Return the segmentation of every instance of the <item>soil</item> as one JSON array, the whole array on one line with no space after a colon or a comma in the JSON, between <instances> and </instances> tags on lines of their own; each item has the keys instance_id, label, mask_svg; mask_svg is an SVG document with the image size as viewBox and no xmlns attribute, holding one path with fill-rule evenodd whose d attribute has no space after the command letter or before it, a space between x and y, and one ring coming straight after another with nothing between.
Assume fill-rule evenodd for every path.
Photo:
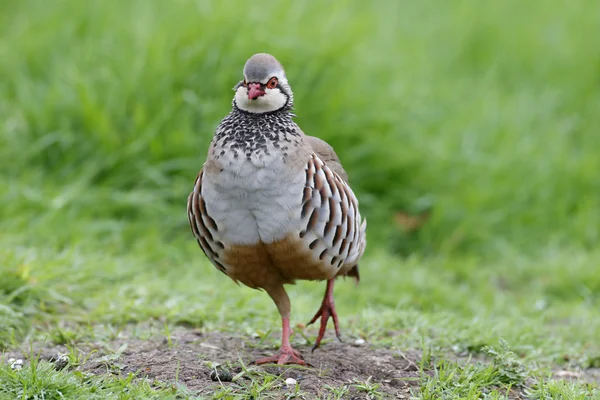
<instances>
[{"instance_id":1,"label":"soil","mask_svg":"<svg viewBox=\"0 0 600 400\"><path fill-rule=\"evenodd\" d=\"M78 369L95 374L113 373L118 374L137 373L137 377L146 377L154 380L181 385L193 392L206 395L225 386L240 390L239 382L215 382L210 377L215 365L227 366L233 376L242 372L241 360L246 368L264 371L281 377L277 386L282 398L295 388L286 386L285 380L291 377L297 381L301 392L309 398L330 398L333 393L325 385L336 388L346 385L350 388L343 399L367 399L367 392L361 392L351 384L369 379L371 384L379 384L378 391L386 398L410 398L410 389L419 386L419 352L410 352L403 354L385 349L376 349L365 343L358 345L353 342L330 341L311 353L311 346L294 346L303 354L304 358L313 367L300 367L254 366L251 361L275 353L278 349L268 349L256 339L215 332L207 334L192 330L179 330L171 333L171 339L159 338L146 340L134 339L113 341L109 347L118 354L110 353L105 345L79 347L87 361ZM42 359L56 362L58 354L68 353L63 345L50 348L44 348L35 353ZM27 358L27 354L7 353L6 358ZM243 374L243 380L250 374Z\"/></svg>"},{"instance_id":2,"label":"soil","mask_svg":"<svg viewBox=\"0 0 600 400\"><path fill-rule=\"evenodd\" d=\"M307 399L332 397L332 393L327 387L339 388L345 385L349 388L343 399L369 399L368 394L352 384L368 381L379 386L377 390L385 398L408 399L420 384L419 376L420 352L416 351L401 352L388 349L375 348L366 343L358 344L350 339L346 342L330 341L312 353L308 345L294 347L303 353L305 359L313 367L252 366L251 361L274 353L276 349L266 349L266 345L257 339L217 332L209 333L186 329L171 332L171 338L133 339L122 339L111 342L80 347L85 362L77 369L98 375L109 373L120 375L134 373L139 377L183 386L193 393L207 395L219 389L230 386L237 393L243 393L243 388L258 371L264 371L280 377L274 390L268 393L276 398L284 398L294 390L294 386L286 387L285 380L290 377L296 380L302 393ZM68 353L64 345L50 348L46 347L34 353L41 358L58 363L56 355ZM600 382L600 371L589 371L590 376L577 375L577 379ZM565 375L567 371L557 371L556 378L573 380L575 376ZM4 358L27 358L28 351L23 354L7 353ZM227 375L219 371L224 367L229 371L235 382L225 382ZM215 365L222 382L215 381ZM521 398L520 394L514 393L514 398Z\"/></svg>"}]
</instances>

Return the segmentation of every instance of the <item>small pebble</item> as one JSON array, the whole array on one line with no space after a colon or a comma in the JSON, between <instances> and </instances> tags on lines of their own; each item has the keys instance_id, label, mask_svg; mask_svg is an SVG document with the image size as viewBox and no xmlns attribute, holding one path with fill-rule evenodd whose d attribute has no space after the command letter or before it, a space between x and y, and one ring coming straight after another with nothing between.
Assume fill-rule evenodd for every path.
<instances>
[{"instance_id":1,"label":"small pebble","mask_svg":"<svg viewBox=\"0 0 600 400\"><path fill-rule=\"evenodd\" d=\"M298 383L297 382L294 378L289 377L291 378L287 378L285 381L286 386L294 386Z\"/></svg>"},{"instance_id":2,"label":"small pebble","mask_svg":"<svg viewBox=\"0 0 600 400\"><path fill-rule=\"evenodd\" d=\"M164 337L162 343L165 345L173 345L175 343L176 339L174 336L169 336L171 337Z\"/></svg>"},{"instance_id":3,"label":"small pebble","mask_svg":"<svg viewBox=\"0 0 600 400\"><path fill-rule=\"evenodd\" d=\"M21 370L23 367L23 360L21 359L9 359L9 361L11 364L11 369L16 370Z\"/></svg>"},{"instance_id":4,"label":"small pebble","mask_svg":"<svg viewBox=\"0 0 600 400\"><path fill-rule=\"evenodd\" d=\"M69 363L69 358L68 356L63 354L64 355L59 355L55 361L54 360L54 365L56 370L61 370L65 368Z\"/></svg>"},{"instance_id":5,"label":"small pebble","mask_svg":"<svg viewBox=\"0 0 600 400\"><path fill-rule=\"evenodd\" d=\"M223 369L213 369L210 374L209 376L212 381L231 382L233 377L231 373L227 370Z\"/></svg>"},{"instance_id":6,"label":"small pebble","mask_svg":"<svg viewBox=\"0 0 600 400\"><path fill-rule=\"evenodd\" d=\"M367 342L364 339L360 338L359 338L355 340L354 344L358 346L365 344Z\"/></svg>"}]
</instances>

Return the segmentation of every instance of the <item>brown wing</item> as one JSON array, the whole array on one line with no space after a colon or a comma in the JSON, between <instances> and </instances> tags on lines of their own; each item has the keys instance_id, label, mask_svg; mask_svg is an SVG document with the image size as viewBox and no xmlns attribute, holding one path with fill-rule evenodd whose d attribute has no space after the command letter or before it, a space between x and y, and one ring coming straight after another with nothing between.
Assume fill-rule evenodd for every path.
<instances>
[{"instance_id":1,"label":"brown wing","mask_svg":"<svg viewBox=\"0 0 600 400\"><path fill-rule=\"evenodd\" d=\"M340 161L337 155L332 147L328 143L323 140L319 138L306 135L307 142L311 146L314 153L318 155L321 160L326 163L329 168L330 168L341 177L344 181L348 182L348 176L346 172L342 166Z\"/></svg>"},{"instance_id":2,"label":"brown wing","mask_svg":"<svg viewBox=\"0 0 600 400\"><path fill-rule=\"evenodd\" d=\"M331 264L341 269L339 274L351 276L359 279L357 263L363 252L366 244L365 230L366 224L362 219L358 207L358 201L346 181L317 155L313 153L306 167L306 180L301 217L306 224L306 230L301 233L301 238L309 243L311 249L319 254L319 258L323 260L330 260ZM332 162L337 159L331 147L327 145L333 155Z\"/></svg>"},{"instance_id":3,"label":"brown wing","mask_svg":"<svg viewBox=\"0 0 600 400\"><path fill-rule=\"evenodd\" d=\"M348 176L332 146L325 141L319 138L306 135L305 136L308 142L311 146L314 152L336 173L348 184ZM345 275L356 278L357 283L360 279L358 265L356 265Z\"/></svg>"},{"instance_id":4,"label":"brown wing","mask_svg":"<svg viewBox=\"0 0 600 400\"><path fill-rule=\"evenodd\" d=\"M187 206L188 218L191 229L206 257L222 272L227 274L226 268L220 261L224 247L223 243L215 239L218 228L213 218L208 215L205 202L202 196L202 184L203 170L201 169L195 181L194 188L188 197Z\"/></svg>"}]
</instances>

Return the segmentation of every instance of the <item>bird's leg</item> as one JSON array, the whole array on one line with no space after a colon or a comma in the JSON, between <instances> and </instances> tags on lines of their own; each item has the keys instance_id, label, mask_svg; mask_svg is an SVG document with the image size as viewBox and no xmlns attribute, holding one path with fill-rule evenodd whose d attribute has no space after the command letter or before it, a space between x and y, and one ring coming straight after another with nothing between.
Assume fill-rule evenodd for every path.
<instances>
[{"instance_id":1,"label":"bird's leg","mask_svg":"<svg viewBox=\"0 0 600 400\"><path fill-rule=\"evenodd\" d=\"M290 342L291 331L288 317L282 317L282 324L283 328L282 333L282 345L278 354L256 360L254 364L276 363L280 365L289 364L307 365L299 352L291 347Z\"/></svg>"},{"instance_id":2,"label":"bird's leg","mask_svg":"<svg viewBox=\"0 0 600 400\"><path fill-rule=\"evenodd\" d=\"M333 292L334 282L335 278L327 280L327 285L324 297L320 308L308 324L309 325L315 322L321 316L321 323L318 336L312 350L313 351L320 346L321 340L323 339L329 317L333 317L335 332L337 337L341 342L341 337L337 313L335 307Z\"/></svg>"},{"instance_id":3,"label":"bird's leg","mask_svg":"<svg viewBox=\"0 0 600 400\"><path fill-rule=\"evenodd\" d=\"M277 306L282 318L282 344L279 353L272 356L259 359L254 362L257 364L276 363L280 365L290 364L308 365L302 358L301 353L291 347L290 341L291 331L289 319L290 313L290 303L289 298L282 285L268 290L267 291Z\"/></svg>"}]
</instances>

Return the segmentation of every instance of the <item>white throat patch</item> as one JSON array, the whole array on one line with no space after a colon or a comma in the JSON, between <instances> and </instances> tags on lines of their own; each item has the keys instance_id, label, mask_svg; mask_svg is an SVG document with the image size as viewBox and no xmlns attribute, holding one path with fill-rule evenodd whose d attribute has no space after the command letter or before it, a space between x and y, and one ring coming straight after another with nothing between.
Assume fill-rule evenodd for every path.
<instances>
[{"instance_id":1,"label":"white throat patch","mask_svg":"<svg viewBox=\"0 0 600 400\"><path fill-rule=\"evenodd\" d=\"M252 100L248 99L248 91L247 87L241 86L236 90L235 97L235 103L241 110L253 113L262 113L275 111L280 109L285 106L288 100L286 95L277 88L271 89L266 88L264 95Z\"/></svg>"}]
</instances>

